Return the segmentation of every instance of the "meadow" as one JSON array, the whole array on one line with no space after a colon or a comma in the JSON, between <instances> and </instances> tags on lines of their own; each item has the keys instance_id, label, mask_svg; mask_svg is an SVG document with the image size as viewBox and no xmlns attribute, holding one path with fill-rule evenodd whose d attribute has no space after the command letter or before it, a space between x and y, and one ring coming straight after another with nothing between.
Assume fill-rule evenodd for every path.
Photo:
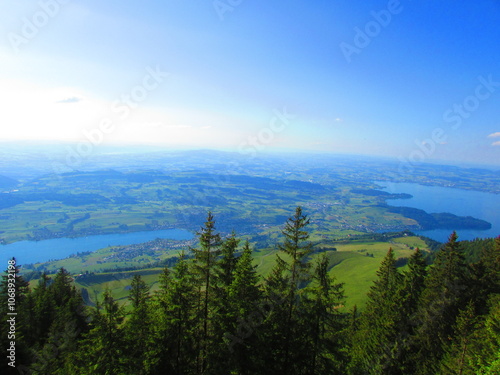
<instances>
[{"instance_id":1,"label":"meadow","mask_svg":"<svg viewBox=\"0 0 500 375\"><path fill-rule=\"evenodd\" d=\"M163 271L168 260L175 260L183 250L189 256L189 246L197 246L194 242L187 244L183 241L153 241L149 243L124 247L111 247L87 254L76 255L65 259L32 265L25 269L25 272L42 271L52 274L62 267L69 271L73 276L77 287L81 290L87 303L93 305L97 299L101 297L105 290L109 290L115 299L128 308L130 303L128 299L130 287L134 275L140 274L153 293L157 288L159 276ZM384 240L351 239L347 237L339 241L333 241L326 243L312 242L314 251L311 256L312 260L323 254L327 255L330 263L329 272L337 281L344 284L346 310L356 305L361 311L366 301L366 294L376 277L376 273L389 248L393 249L399 265L403 270L407 260L417 247L428 253L430 248L427 242L419 237L406 233L393 233ZM259 275L265 278L273 268L278 251L274 248L259 249L253 245L254 264ZM36 285L40 273L33 273L32 285ZM157 266L151 266L155 261ZM142 251L138 252L139 247Z\"/></svg>"}]
</instances>

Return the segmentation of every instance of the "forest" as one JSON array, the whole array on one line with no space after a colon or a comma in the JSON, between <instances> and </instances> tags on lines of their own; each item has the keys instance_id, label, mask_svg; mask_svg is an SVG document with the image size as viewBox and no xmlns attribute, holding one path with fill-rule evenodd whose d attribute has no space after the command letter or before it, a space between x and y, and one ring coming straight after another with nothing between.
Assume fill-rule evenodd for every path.
<instances>
[{"instance_id":1,"label":"forest","mask_svg":"<svg viewBox=\"0 0 500 375\"><path fill-rule=\"evenodd\" d=\"M309 219L298 206L283 228L278 246L279 254L271 272L263 278L256 272L250 244L239 239L236 233L223 237L218 233L214 216L210 212L198 234L198 245L180 254L178 260L165 267L158 281L160 288L152 293L140 275L135 276L130 287L130 308L126 308L106 292L93 307L86 305L69 272L62 268L52 278L44 273L36 283L25 281L13 258L0 286L1 309L0 336L1 347L15 358L4 355L0 366L2 374L312 374L500 374L500 238L465 243L453 232L446 243L430 255L416 248L404 268L398 268L393 249L389 248L371 287L367 292L367 304L361 311L354 307L346 311L343 286L329 270L329 259L324 254L315 253L309 238ZM15 333L11 329L9 310L15 304Z\"/></svg>"}]
</instances>

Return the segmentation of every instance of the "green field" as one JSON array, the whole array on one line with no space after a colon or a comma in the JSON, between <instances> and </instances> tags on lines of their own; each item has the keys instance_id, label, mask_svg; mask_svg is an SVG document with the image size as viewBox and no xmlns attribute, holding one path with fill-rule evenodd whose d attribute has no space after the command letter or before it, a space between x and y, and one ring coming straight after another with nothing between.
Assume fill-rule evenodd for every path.
<instances>
[{"instance_id":1,"label":"green field","mask_svg":"<svg viewBox=\"0 0 500 375\"><path fill-rule=\"evenodd\" d=\"M351 192L351 188L335 186L333 179L328 185L295 180L280 180L261 177L233 176L217 184L212 181L220 176L197 172L185 172L169 175L158 172L137 171L132 173L104 172L73 173L60 177L47 176L25 184L9 194L10 198L19 199L18 203L0 210L1 240L5 243L29 239L41 240L50 238L80 236L171 228L198 229L200 220L209 209L214 212L222 225L221 230L227 232L234 229L240 233L262 234L276 232L297 205L303 206L313 220L312 229L316 236L327 235L344 235L384 229L404 228L418 228L417 221L386 211L383 196L365 196ZM395 196L383 194L384 198Z\"/></svg>"},{"instance_id":2,"label":"green field","mask_svg":"<svg viewBox=\"0 0 500 375\"><path fill-rule=\"evenodd\" d=\"M344 283L346 301L345 308L350 309L355 305L362 310L366 301L366 294L376 277L376 273L382 260L390 247L395 251L396 258L408 258L414 252L413 248L428 249L426 243L418 237L412 236L393 237L385 241L344 240L326 245L319 242L315 248L318 252L313 253L312 260L323 253L328 256L330 263L330 273L339 282ZM58 268L63 267L74 275L76 287L83 289L87 303L92 304L107 288L111 291L114 297L124 305L128 305L128 289L134 274L140 274L151 288L152 293L156 290L159 276L163 271L163 267L156 267L124 271L119 269L125 267L140 267L141 263L145 266L153 259L140 256L125 262L118 259L102 262L106 259L113 258L113 254L127 251L127 247L116 247L103 249L87 255L33 265L38 269L44 269L50 273L56 272ZM262 277L266 277L274 266L277 250L268 249L254 251L254 263L258 272ZM163 252L161 260L177 256L181 250L177 249ZM100 272L103 268L116 268L116 271ZM31 285L37 284L35 278Z\"/></svg>"},{"instance_id":3,"label":"green field","mask_svg":"<svg viewBox=\"0 0 500 375\"><path fill-rule=\"evenodd\" d=\"M394 238L387 242L359 242L355 241L347 244L335 244L336 251L325 251L329 258L331 267L330 274L335 277L338 282L344 283L346 299L346 307L351 308L355 305L362 310L366 300L366 294L376 276L376 272L378 269L382 260L385 256L390 247L394 250L396 258L409 258L414 251L410 247L414 248L418 247L422 250L428 250L428 247L424 241L418 237L412 236ZM261 275L267 275L272 268L276 254L276 250L266 254L255 256L257 269Z\"/></svg>"},{"instance_id":4,"label":"green field","mask_svg":"<svg viewBox=\"0 0 500 375\"><path fill-rule=\"evenodd\" d=\"M241 238L248 239L254 248L255 264L260 274L266 276L272 268L284 223L299 205L311 220L308 229L317 253L327 253L331 262L331 272L339 282L345 283L346 307L362 306L380 263L390 246L399 258L407 258L416 246L427 250L427 246L420 238L401 235L396 238L370 237L371 233L422 229L442 225L432 215L420 210L409 209L397 212L385 200L409 198L404 194L391 194L380 190L374 181L384 179L403 181L393 173L396 164L384 160L356 158L339 158L316 155L270 156L249 160L227 153L198 151L186 153L165 153L129 156L108 156L93 161L87 170L56 174L35 174L32 170L17 181L11 180L0 192L0 243L10 243L26 239L39 240L62 237L72 237L178 228L195 231L200 228L208 210L214 212L217 230L225 237L234 230ZM25 272L45 270L52 273L62 266L75 275L93 273L86 286L81 285L81 276L75 281L87 290L90 300L108 286L118 298L125 301L126 289L134 272L147 272L148 281L153 288L162 264L196 243L157 243L152 243L102 249L95 252L48 263L31 265ZM412 176L412 182L497 192L496 175L490 172L429 165L419 167ZM476 225L475 219L446 217L446 223L451 229L459 229L453 224ZM4 164L4 170L16 174L17 169ZM102 274L111 279L103 281Z\"/></svg>"},{"instance_id":5,"label":"green field","mask_svg":"<svg viewBox=\"0 0 500 375\"><path fill-rule=\"evenodd\" d=\"M425 212L406 209L400 212L386 204L386 199L409 198L404 194L392 194L378 190L374 181L391 176L392 164L387 162L314 157L285 159L268 157L253 161L242 161L232 154L192 152L181 156L164 154L139 161L124 158L114 161L115 169L103 169L102 162L89 171L74 171L58 175L48 174L27 178L5 188L0 187L0 244L30 239L35 240L174 228L197 230L208 209L216 215L221 231L227 233L234 229L237 233L265 236L272 238L297 206L301 206L311 219L311 231L316 238L333 237L380 231L431 229L442 228L451 230L488 224L477 220L453 217L437 218ZM416 171L413 182L426 182L449 187L451 179L458 187L490 191L495 188L494 176L484 172L481 178L477 178L477 172L465 171L461 174L444 166L436 166ZM139 166L131 168L126 161ZM442 176L449 180L446 186ZM460 180L459 175L467 176Z\"/></svg>"}]
</instances>

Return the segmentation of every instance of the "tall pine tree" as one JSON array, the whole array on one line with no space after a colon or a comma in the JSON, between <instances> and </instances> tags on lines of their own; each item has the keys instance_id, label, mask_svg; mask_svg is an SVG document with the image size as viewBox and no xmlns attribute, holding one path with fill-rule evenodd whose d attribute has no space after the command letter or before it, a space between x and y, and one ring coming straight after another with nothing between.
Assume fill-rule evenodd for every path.
<instances>
[{"instance_id":1,"label":"tall pine tree","mask_svg":"<svg viewBox=\"0 0 500 375\"><path fill-rule=\"evenodd\" d=\"M212 343L212 347L208 354L208 360L211 364L211 373L225 373L230 365L228 358L230 358L229 348L222 338L228 332L233 329L232 323L231 304L229 293L230 293L230 287L234 279L235 270L238 259L236 255L239 242L234 231L230 236L223 241L221 247L221 254L215 266L214 280L213 284L214 292L214 306L211 319L213 320L213 333L214 337L219 338Z\"/></svg>"},{"instance_id":2,"label":"tall pine tree","mask_svg":"<svg viewBox=\"0 0 500 375\"><path fill-rule=\"evenodd\" d=\"M352 353L353 364L355 369L353 373L368 374L401 374L401 344L402 338L399 331L401 320L402 301L400 291L403 279L396 267L396 261L394 252L391 247L383 260L377 273L377 277L367 295L368 299L365 310L360 319L360 327L354 338L354 343Z\"/></svg>"},{"instance_id":3,"label":"tall pine tree","mask_svg":"<svg viewBox=\"0 0 500 375\"><path fill-rule=\"evenodd\" d=\"M128 368L132 370L135 374L148 374L148 369L147 358L148 352L152 349L153 343L149 340L153 332L153 326L154 322L151 311L149 288L142 278L140 274L135 274L132 279L129 299L132 309L124 326L124 336L126 343L126 348Z\"/></svg>"},{"instance_id":4,"label":"tall pine tree","mask_svg":"<svg viewBox=\"0 0 500 375\"><path fill-rule=\"evenodd\" d=\"M85 334L80 342L78 353L74 358L74 362L70 372L84 375L94 375L127 374L127 368L126 357L127 355L123 327L122 325L125 317L123 307L118 304L112 296L108 289L104 293L102 302L96 302L96 308L91 312L92 319L89 332Z\"/></svg>"},{"instance_id":5,"label":"tall pine tree","mask_svg":"<svg viewBox=\"0 0 500 375\"><path fill-rule=\"evenodd\" d=\"M313 281L305 290L305 301L304 318L309 322L306 339L309 347L309 360L307 373L312 375L319 374L344 374L346 370L347 360L344 350L346 328L345 316L339 311L343 306L343 284L335 282L335 279L328 274L329 264L329 258L325 255L318 259L313 275Z\"/></svg>"},{"instance_id":6,"label":"tall pine tree","mask_svg":"<svg viewBox=\"0 0 500 375\"><path fill-rule=\"evenodd\" d=\"M198 308L199 298L199 289L188 260L184 252L182 252L177 263L173 267L172 272L165 268L160 280L160 289L156 296L153 304L154 312L154 333L153 343L156 347L150 354L150 374L156 374L170 373L175 374L193 374L197 372L196 362L198 354L196 340L198 336L199 324Z\"/></svg>"},{"instance_id":7,"label":"tall pine tree","mask_svg":"<svg viewBox=\"0 0 500 375\"><path fill-rule=\"evenodd\" d=\"M465 263L460 244L457 240L459 238L454 231L450 236L448 241L438 252L434 263L425 282L425 288L422 293L417 317L419 326L416 331L414 345L415 352L414 363L419 369L417 373L427 374L437 372L440 361L444 353L446 346L453 334L453 328L460 309L468 303L469 269Z\"/></svg>"},{"instance_id":8,"label":"tall pine tree","mask_svg":"<svg viewBox=\"0 0 500 375\"><path fill-rule=\"evenodd\" d=\"M229 288L229 301L228 305L229 313L226 317L228 330L224 335L226 348L225 353L232 359L231 368L238 374L254 374L259 372L259 364L260 360L259 355L262 349L259 344L259 336L258 334L266 312L263 307L262 300L262 292L259 286L259 277L256 271L256 267L253 263L252 251L247 240L245 244L242 255L238 259L235 267L233 279Z\"/></svg>"},{"instance_id":9,"label":"tall pine tree","mask_svg":"<svg viewBox=\"0 0 500 375\"><path fill-rule=\"evenodd\" d=\"M449 341L445 348L445 352L441 364L440 374L459 375L472 375L477 374L476 369L471 365L472 349L474 337L478 324L478 319L474 305L471 300L459 313L454 327L454 336Z\"/></svg>"},{"instance_id":10,"label":"tall pine tree","mask_svg":"<svg viewBox=\"0 0 500 375\"><path fill-rule=\"evenodd\" d=\"M87 330L87 311L82 296L73 283L73 278L67 270L60 268L52 281L43 274L38 286L32 294L35 302L33 313L35 326L44 325L44 328L36 343L36 359L32 368L40 374L67 374L67 362L77 348L77 342Z\"/></svg>"},{"instance_id":11,"label":"tall pine tree","mask_svg":"<svg viewBox=\"0 0 500 375\"><path fill-rule=\"evenodd\" d=\"M200 294L199 305L199 311L200 323L199 336L197 341L198 345L197 368L200 374L206 373L208 364L209 351L213 349L212 344L214 339L212 319L212 315L216 307L215 281L216 279L216 266L218 257L221 253L221 237L215 230L215 221L211 212L209 211L205 224L198 233L199 243L200 249L193 248L191 249L194 254L194 272L197 277Z\"/></svg>"},{"instance_id":12,"label":"tall pine tree","mask_svg":"<svg viewBox=\"0 0 500 375\"><path fill-rule=\"evenodd\" d=\"M425 286L425 280L427 276L427 264L423 253L418 247L415 252L410 257L407 264L407 269L403 274L403 279L402 286L400 290L401 305L399 330L400 334L399 346L400 354L400 367L402 372L409 374L415 372L414 364L411 359L413 354L412 341L418 327L417 320L417 316L420 298Z\"/></svg>"},{"instance_id":13,"label":"tall pine tree","mask_svg":"<svg viewBox=\"0 0 500 375\"><path fill-rule=\"evenodd\" d=\"M271 356L267 362L272 364L275 369L268 369L273 373L279 373L294 374L302 371L307 361L307 354L304 345L305 323L301 316L301 307L300 290L311 281L310 266L308 257L312 251L312 244L308 242L309 234L304 228L311 222L303 213L301 207L297 207L294 216L288 219L282 232L285 240L278 247L283 257L278 254L275 266L267 282L268 298L274 306L266 322L269 342L275 342L273 349L267 354Z\"/></svg>"}]
</instances>

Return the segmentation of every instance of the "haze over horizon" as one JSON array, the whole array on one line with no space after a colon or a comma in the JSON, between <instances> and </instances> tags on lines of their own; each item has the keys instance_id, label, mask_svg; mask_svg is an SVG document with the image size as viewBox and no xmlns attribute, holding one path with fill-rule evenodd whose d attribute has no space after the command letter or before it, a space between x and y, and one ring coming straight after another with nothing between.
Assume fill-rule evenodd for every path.
<instances>
[{"instance_id":1,"label":"haze over horizon","mask_svg":"<svg viewBox=\"0 0 500 375\"><path fill-rule=\"evenodd\" d=\"M0 5L0 61L1 142L34 141L86 143L93 146L120 145L159 146L178 149L202 148L235 151L246 155L283 150L294 150L386 156L413 162L441 161L446 162L500 165L500 73L499 68L500 2L492 0L456 4L450 0L427 3L397 0L356 3L338 0L314 5L298 1L256 2L219 0L195 3L173 1L136 3L84 1L42 0L38 2L5 2Z\"/></svg>"}]
</instances>

